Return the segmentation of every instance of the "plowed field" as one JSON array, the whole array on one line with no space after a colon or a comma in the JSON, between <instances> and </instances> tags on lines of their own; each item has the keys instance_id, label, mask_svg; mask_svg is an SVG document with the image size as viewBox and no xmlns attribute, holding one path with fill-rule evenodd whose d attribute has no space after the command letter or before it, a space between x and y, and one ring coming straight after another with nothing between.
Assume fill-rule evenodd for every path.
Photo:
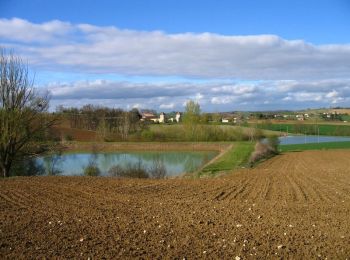
<instances>
[{"instance_id":1,"label":"plowed field","mask_svg":"<svg viewBox=\"0 0 350 260\"><path fill-rule=\"evenodd\" d=\"M134 180L122 180L109 178L67 177L28 177L0 180L0 258L37 258L48 257L93 259L98 258L118 258L123 259L134 258L155 259L159 258L194 259L200 258L217 259L293 258L298 259L343 259L350 258L350 151L310 151L280 155L260 165L255 169L236 172L229 176L212 179Z\"/></svg>"}]
</instances>

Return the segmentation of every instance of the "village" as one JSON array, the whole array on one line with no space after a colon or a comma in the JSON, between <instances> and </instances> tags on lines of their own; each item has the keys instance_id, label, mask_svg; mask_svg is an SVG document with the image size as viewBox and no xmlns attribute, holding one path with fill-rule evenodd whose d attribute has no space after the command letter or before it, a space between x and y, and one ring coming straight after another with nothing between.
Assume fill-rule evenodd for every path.
<instances>
[{"instance_id":1,"label":"village","mask_svg":"<svg viewBox=\"0 0 350 260\"><path fill-rule=\"evenodd\" d=\"M265 120L288 121L336 121L346 123L350 120L350 115L348 111L336 109L329 109L327 110L296 111L278 111L256 112L243 112L239 111L235 112L206 113L202 113L202 122L205 123L240 124L253 120ZM167 123L181 123L183 116L183 112L172 112L168 113L162 112L158 113L152 110L140 110L140 121L162 124Z\"/></svg>"}]
</instances>

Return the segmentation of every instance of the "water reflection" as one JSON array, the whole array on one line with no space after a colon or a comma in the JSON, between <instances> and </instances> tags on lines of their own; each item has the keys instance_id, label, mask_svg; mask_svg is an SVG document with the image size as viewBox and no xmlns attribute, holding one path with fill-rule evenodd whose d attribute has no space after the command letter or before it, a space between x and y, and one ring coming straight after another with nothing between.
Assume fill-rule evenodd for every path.
<instances>
[{"instance_id":1,"label":"water reflection","mask_svg":"<svg viewBox=\"0 0 350 260\"><path fill-rule=\"evenodd\" d=\"M86 168L97 167L100 172L100 175L105 176L111 175L110 168L117 166L114 170L117 174L127 174L121 172L121 170L130 169L139 169L140 164L151 178L161 178L165 176L175 176L187 172L192 172L194 171L210 160L218 153L216 152L209 152L131 152L109 153L76 153L57 155L50 155L42 157L36 159L36 163L44 168L45 175L83 175Z\"/></svg>"},{"instance_id":2,"label":"water reflection","mask_svg":"<svg viewBox=\"0 0 350 260\"><path fill-rule=\"evenodd\" d=\"M15 161L12 167L10 172L10 176L30 176L41 175L45 175L45 170L44 166L40 163L38 162L36 158L28 157L20 161Z\"/></svg>"}]
</instances>

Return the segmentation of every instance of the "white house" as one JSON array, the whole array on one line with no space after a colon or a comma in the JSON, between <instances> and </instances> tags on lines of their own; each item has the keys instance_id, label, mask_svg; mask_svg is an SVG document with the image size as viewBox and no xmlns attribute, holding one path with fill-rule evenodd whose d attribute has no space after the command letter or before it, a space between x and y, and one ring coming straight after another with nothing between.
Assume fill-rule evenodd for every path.
<instances>
[{"instance_id":1,"label":"white house","mask_svg":"<svg viewBox=\"0 0 350 260\"><path fill-rule=\"evenodd\" d=\"M160 116L158 121L160 122L158 123L165 123L165 113L161 112L163 113L160 113Z\"/></svg>"},{"instance_id":2,"label":"white house","mask_svg":"<svg viewBox=\"0 0 350 260\"><path fill-rule=\"evenodd\" d=\"M180 121L181 116L180 112L177 112L175 118L176 122L179 123Z\"/></svg>"},{"instance_id":3,"label":"white house","mask_svg":"<svg viewBox=\"0 0 350 260\"><path fill-rule=\"evenodd\" d=\"M141 114L143 115L142 116L141 121L150 121L157 122L158 120L157 116L152 113L146 112Z\"/></svg>"}]
</instances>

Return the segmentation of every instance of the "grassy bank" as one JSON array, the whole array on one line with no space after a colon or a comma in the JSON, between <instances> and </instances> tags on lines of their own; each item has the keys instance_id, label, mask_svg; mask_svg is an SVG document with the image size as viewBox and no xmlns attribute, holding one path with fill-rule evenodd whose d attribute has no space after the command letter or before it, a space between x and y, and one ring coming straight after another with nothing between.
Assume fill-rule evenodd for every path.
<instances>
[{"instance_id":1,"label":"grassy bank","mask_svg":"<svg viewBox=\"0 0 350 260\"><path fill-rule=\"evenodd\" d=\"M233 143L232 147L228 148L228 150L220 156L219 156L211 163L200 170L198 174L199 176L214 175L219 172L227 171L232 170L239 167L245 166L248 161L251 154L253 152L255 143L253 142L236 142L238 143Z\"/></svg>"},{"instance_id":2,"label":"grassy bank","mask_svg":"<svg viewBox=\"0 0 350 260\"><path fill-rule=\"evenodd\" d=\"M68 142L64 144L65 152L73 151L74 152L90 152L93 150L98 152L101 151L105 152L122 151L216 151L221 152L228 148L231 143L223 142Z\"/></svg>"},{"instance_id":3,"label":"grassy bank","mask_svg":"<svg viewBox=\"0 0 350 260\"><path fill-rule=\"evenodd\" d=\"M309 150L338 149L350 149L350 142L328 142L326 143L318 143L302 144L282 145L279 148L281 152L300 151Z\"/></svg>"}]
</instances>

